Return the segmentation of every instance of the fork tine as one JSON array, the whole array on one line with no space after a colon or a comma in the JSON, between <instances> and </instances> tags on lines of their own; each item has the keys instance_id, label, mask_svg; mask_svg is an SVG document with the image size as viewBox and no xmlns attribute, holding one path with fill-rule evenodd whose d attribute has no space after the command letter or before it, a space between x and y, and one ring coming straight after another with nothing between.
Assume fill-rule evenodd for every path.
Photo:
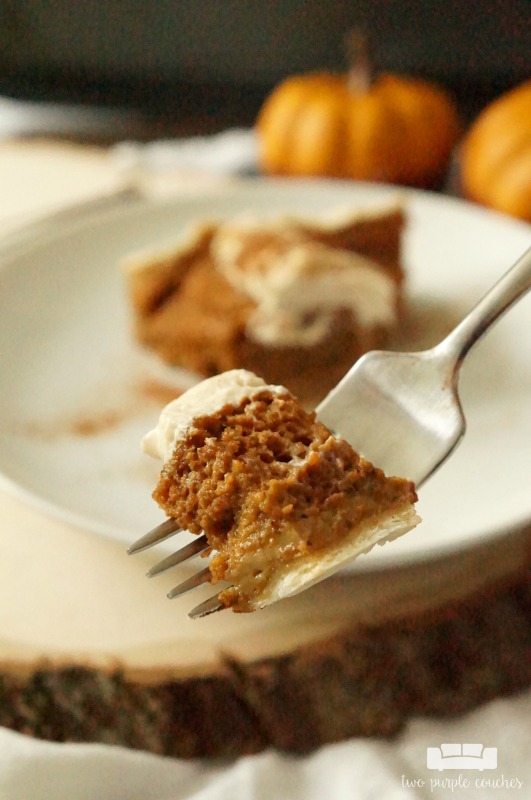
<instances>
[{"instance_id":1,"label":"fork tine","mask_svg":"<svg viewBox=\"0 0 531 800\"><path fill-rule=\"evenodd\" d=\"M208 549L209 545L205 535L198 537L193 541L179 550L163 559L155 565L146 573L147 577L152 577L159 574Z\"/></svg>"},{"instance_id":2,"label":"fork tine","mask_svg":"<svg viewBox=\"0 0 531 800\"><path fill-rule=\"evenodd\" d=\"M172 589L167 595L168 599L173 599L211 580L211 575L209 566L181 583Z\"/></svg>"},{"instance_id":3,"label":"fork tine","mask_svg":"<svg viewBox=\"0 0 531 800\"><path fill-rule=\"evenodd\" d=\"M188 615L190 619L197 619L226 608L219 600L217 595L212 596L212 597L201 603L191 610Z\"/></svg>"},{"instance_id":4,"label":"fork tine","mask_svg":"<svg viewBox=\"0 0 531 800\"><path fill-rule=\"evenodd\" d=\"M144 535L130 546L127 551L130 555L138 553L149 548L154 545L159 543L165 540L181 530L176 520L172 517L154 528Z\"/></svg>"}]
</instances>

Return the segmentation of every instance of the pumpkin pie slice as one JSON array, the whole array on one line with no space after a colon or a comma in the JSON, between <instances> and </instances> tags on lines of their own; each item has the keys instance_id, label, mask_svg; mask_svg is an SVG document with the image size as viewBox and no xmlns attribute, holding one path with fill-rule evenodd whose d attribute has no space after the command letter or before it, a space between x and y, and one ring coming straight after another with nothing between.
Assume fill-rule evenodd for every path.
<instances>
[{"instance_id":1,"label":"pumpkin pie slice","mask_svg":"<svg viewBox=\"0 0 531 800\"><path fill-rule=\"evenodd\" d=\"M305 401L321 399L365 351L384 347L401 323L402 301L401 238L406 216L400 205L394 202L372 209L348 209L315 218L282 217L265 220L252 217L222 220L201 220L184 231L179 241L165 251L133 254L122 264L133 318L133 332L138 341L166 361L207 377L240 367L255 372L272 384L283 384Z\"/></svg>"},{"instance_id":2,"label":"pumpkin pie slice","mask_svg":"<svg viewBox=\"0 0 531 800\"><path fill-rule=\"evenodd\" d=\"M404 534L420 522L413 505L417 499L413 483L398 477L389 477L355 452L348 442L336 437L283 386L269 384L249 371L232 370L201 382L162 409L158 426L143 439L143 450L164 462L153 496L165 513L193 534L205 534L210 545L209 562L212 583L220 583L220 599L224 606L241 613L255 610L307 588L370 549Z\"/></svg>"}]
</instances>

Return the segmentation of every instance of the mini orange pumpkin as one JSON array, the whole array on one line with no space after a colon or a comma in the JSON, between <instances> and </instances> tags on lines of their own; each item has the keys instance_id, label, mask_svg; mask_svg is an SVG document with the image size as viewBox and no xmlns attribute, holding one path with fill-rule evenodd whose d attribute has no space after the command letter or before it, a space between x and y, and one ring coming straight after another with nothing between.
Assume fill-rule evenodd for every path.
<instances>
[{"instance_id":1,"label":"mini orange pumpkin","mask_svg":"<svg viewBox=\"0 0 531 800\"><path fill-rule=\"evenodd\" d=\"M258 116L257 123L261 168L265 173L307 176L325 176L397 183L419 186L432 186L441 178L460 132L458 116L455 105L443 90L426 81L386 74L371 82L365 60L361 57L346 76L323 73L293 76L280 83L266 100Z\"/></svg>"},{"instance_id":2,"label":"mini orange pumpkin","mask_svg":"<svg viewBox=\"0 0 531 800\"><path fill-rule=\"evenodd\" d=\"M507 92L487 106L472 125L463 144L461 154L461 182L463 193L472 200L531 222L531 79L523 84Z\"/></svg>"}]
</instances>

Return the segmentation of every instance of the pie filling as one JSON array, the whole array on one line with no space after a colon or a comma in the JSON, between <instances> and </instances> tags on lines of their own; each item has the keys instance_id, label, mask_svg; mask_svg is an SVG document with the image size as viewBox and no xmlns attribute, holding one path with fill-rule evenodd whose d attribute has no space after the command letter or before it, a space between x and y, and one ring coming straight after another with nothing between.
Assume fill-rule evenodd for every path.
<instances>
[{"instance_id":1,"label":"pie filling","mask_svg":"<svg viewBox=\"0 0 531 800\"><path fill-rule=\"evenodd\" d=\"M412 482L388 476L358 455L346 441L336 437L281 386L271 386L245 370L234 370L202 382L163 409L158 427L144 438L144 449L165 461L153 496L169 517L175 518L180 526L196 534L205 533L211 549L209 563L213 584L223 580L231 585L219 593L222 603L236 611L251 611L306 588L371 547L405 533L419 522L413 506L416 496Z\"/></svg>"}]
</instances>

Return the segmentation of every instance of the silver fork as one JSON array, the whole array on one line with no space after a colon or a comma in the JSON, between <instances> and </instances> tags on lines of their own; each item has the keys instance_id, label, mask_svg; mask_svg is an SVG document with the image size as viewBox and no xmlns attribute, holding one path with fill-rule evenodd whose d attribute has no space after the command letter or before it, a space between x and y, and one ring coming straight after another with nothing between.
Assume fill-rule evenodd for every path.
<instances>
[{"instance_id":1,"label":"silver fork","mask_svg":"<svg viewBox=\"0 0 531 800\"><path fill-rule=\"evenodd\" d=\"M418 488L435 472L454 450L464 435L466 424L458 393L458 380L462 363L470 350L504 313L531 288L531 248L514 265L487 293L473 309L442 342L428 350L411 353L374 351L362 357L317 408L317 417L335 434L347 440L359 452L390 475L398 475L412 480ZM208 549L206 535L199 538L156 564L147 574L154 576ZM137 553L161 542L180 531L177 521L169 519L132 544L128 553ZM167 597L173 598L210 580L210 573L207 567L171 590ZM194 619L224 608L216 595L194 608L188 615Z\"/></svg>"}]
</instances>

